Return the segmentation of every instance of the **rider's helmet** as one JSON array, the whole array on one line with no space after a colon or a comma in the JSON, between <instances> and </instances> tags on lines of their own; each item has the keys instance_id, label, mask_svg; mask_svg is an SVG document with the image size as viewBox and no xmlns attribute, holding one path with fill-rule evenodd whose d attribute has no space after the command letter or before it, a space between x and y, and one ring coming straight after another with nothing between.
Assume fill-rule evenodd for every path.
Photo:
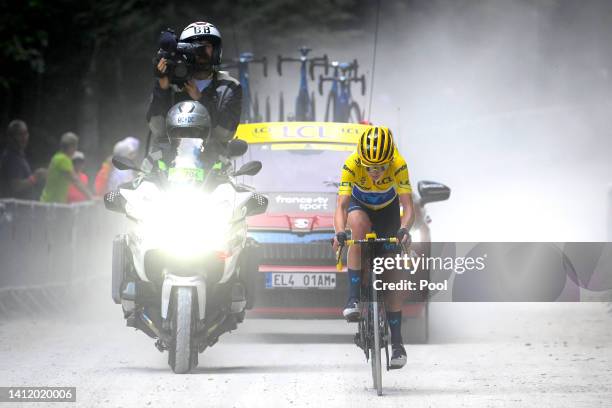
<instances>
[{"instance_id":1,"label":"rider's helmet","mask_svg":"<svg viewBox=\"0 0 612 408\"><path fill-rule=\"evenodd\" d=\"M203 40L209 41L213 45L213 49L211 61L211 65L220 65L222 56L222 38L220 32L213 24L206 22L194 22L184 28L180 36L179 41L183 42L194 43Z\"/></svg>"},{"instance_id":2,"label":"rider's helmet","mask_svg":"<svg viewBox=\"0 0 612 408\"><path fill-rule=\"evenodd\" d=\"M167 134L170 139L189 138L195 138L206 139L210 136L211 130L211 118L207 109L200 103L196 101L184 101L176 104L168 111L166 118L166 128Z\"/></svg>"},{"instance_id":3,"label":"rider's helmet","mask_svg":"<svg viewBox=\"0 0 612 408\"><path fill-rule=\"evenodd\" d=\"M379 126L370 126L361 135L358 144L358 153L361 163L366 166L377 166L389 163L393 158L395 147L391 131L387 127Z\"/></svg>"}]
</instances>

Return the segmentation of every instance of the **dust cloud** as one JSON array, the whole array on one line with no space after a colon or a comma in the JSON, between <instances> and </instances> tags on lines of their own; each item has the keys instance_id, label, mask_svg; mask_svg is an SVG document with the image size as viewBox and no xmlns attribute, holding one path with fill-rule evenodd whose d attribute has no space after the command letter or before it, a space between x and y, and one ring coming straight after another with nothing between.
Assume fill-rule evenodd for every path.
<instances>
[{"instance_id":1,"label":"dust cloud","mask_svg":"<svg viewBox=\"0 0 612 408\"><path fill-rule=\"evenodd\" d=\"M451 201L430 205L433 239L439 241L597 241L609 238L607 193L612 183L611 105L612 29L608 23L612 14L612 4L602 1L579 3L567 1L515 2L499 1L418 1L407 4L402 2L382 2L371 114L365 113L373 122L386 124L394 130L401 151L408 160L413 186L420 180L433 180L445 183L452 188ZM359 31L305 38L318 54L327 53L332 60L351 60L357 56L368 81L368 93L363 97L355 86L352 94L364 110L368 110L371 81L375 14L370 21L364 21L365 33ZM297 88L295 80L282 83L285 94L286 111L290 111ZM324 98L318 97L318 118L323 118Z\"/></svg>"}]
</instances>

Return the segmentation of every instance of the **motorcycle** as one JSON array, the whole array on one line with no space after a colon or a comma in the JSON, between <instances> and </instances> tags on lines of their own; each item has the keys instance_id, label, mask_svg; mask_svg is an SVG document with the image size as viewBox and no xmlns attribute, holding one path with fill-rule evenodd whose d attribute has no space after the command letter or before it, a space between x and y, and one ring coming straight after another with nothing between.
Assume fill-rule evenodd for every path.
<instances>
[{"instance_id":1,"label":"motorcycle","mask_svg":"<svg viewBox=\"0 0 612 408\"><path fill-rule=\"evenodd\" d=\"M236 329L245 318L247 272L245 259L248 255L247 227L246 218L266 211L268 201L266 197L256 193L252 187L237 183L235 177L258 174L262 166L260 161L247 162L237 171L233 170L230 159L224 158L221 162L211 163L203 160L206 144L205 139L184 139L172 140L171 147L175 157L167 167L162 161L159 166L147 172L126 158L114 157L113 164L120 170L136 170L140 174L135 180L104 196L106 209L126 214L130 231L115 238L113 245L112 298L116 304L121 304L127 326L136 328L156 340L155 345L160 352L168 351L168 363L174 372L180 374L187 373L197 366L199 353L216 343L223 333ZM242 140L231 140L227 147L230 158L242 156L248 148Z\"/></svg>"}]
</instances>

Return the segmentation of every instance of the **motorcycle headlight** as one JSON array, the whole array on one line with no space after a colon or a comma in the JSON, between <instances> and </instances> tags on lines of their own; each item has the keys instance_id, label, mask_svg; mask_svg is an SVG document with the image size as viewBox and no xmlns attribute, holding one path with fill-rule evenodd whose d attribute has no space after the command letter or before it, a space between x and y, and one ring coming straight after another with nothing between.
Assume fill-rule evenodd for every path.
<instances>
[{"instance_id":1,"label":"motorcycle headlight","mask_svg":"<svg viewBox=\"0 0 612 408\"><path fill-rule=\"evenodd\" d=\"M208 195L199 192L183 191L166 195L159 203L153 212L147 216L144 225L147 237L153 240L159 248L176 256L185 257L195 256L210 251L222 251L226 248L232 213L232 208L229 202L216 202Z\"/></svg>"}]
</instances>

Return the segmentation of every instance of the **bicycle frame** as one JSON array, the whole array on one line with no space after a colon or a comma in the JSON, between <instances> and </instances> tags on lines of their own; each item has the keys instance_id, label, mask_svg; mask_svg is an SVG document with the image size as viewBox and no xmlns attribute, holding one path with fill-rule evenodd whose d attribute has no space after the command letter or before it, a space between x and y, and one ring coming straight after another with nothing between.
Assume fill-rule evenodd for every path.
<instances>
[{"instance_id":1,"label":"bicycle frame","mask_svg":"<svg viewBox=\"0 0 612 408\"><path fill-rule=\"evenodd\" d=\"M277 65L278 74L282 76L282 66L283 62L300 62L300 82L298 90L298 94L296 99L295 106L294 120L299 121L315 121L315 113L314 96L309 96L307 73L307 66L309 61L320 60L327 60L327 56L319 57L307 57L311 49L304 46L299 49L300 53L300 58L283 57L278 54ZM283 106L279 107L279 111L283 111Z\"/></svg>"},{"instance_id":2,"label":"bicycle frame","mask_svg":"<svg viewBox=\"0 0 612 408\"><path fill-rule=\"evenodd\" d=\"M378 292L372 287L376 276L371 266L374 244L397 243L397 238L377 238L376 233L370 233L362 240L346 240L346 246L356 245L362 245L361 258L361 268L367 268L368 274L362 274L365 278L360 290L360 300L361 318L358 324L358 332L355 336L355 342L364 352L367 360L371 361L373 384L378 396L382 395L382 382L381 349L385 348L386 362L386 367L389 371L388 334L389 333L384 301L378 297ZM338 271L342 269L342 248L338 251L337 264Z\"/></svg>"},{"instance_id":3,"label":"bicycle frame","mask_svg":"<svg viewBox=\"0 0 612 408\"><path fill-rule=\"evenodd\" d=\"M249 52L242 52L238 59L230 60L229 64L223 64L222 68L236 68L238 71L239 81L242 88L242 98L241 123L249 123L261 121L261 116L259 112L259 104L257 96L253 99L251 95L249 71L249 63L261 63L263 66L263 71L264 77L267 77L267 61L266 56L256 60L253 53Z\"/></svg>"},{"instance_id":4,"label":"bicycle frame","mask_svg":"<svg viewBox=\"0 0 612 408\"><path fill-rule=\"evenodd\" d=\"M365 76L357 77L358 64L356 60L350 63L334 61L329 65L334 69L332 77L327 77L319 76L319 93L323 96L323 83L327 81L331 81L332 85L328 94L325 118L326 122L329 120L330 112L332 113L334 122L360 122L362 118L361 110L356 102L352 100L351 89L351 82L360 82L362 95L365 94ZM354 117L350 117L352 113Z\"/></svg>"}]
</instances>

